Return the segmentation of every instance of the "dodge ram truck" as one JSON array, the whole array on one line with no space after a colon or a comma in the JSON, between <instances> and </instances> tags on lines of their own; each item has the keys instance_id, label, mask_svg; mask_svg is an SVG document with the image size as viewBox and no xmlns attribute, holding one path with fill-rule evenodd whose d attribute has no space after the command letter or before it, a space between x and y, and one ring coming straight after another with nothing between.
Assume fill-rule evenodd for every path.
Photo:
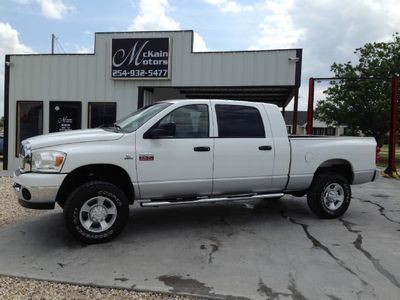
<instances>
[{"instance_id":1,"label":"dodge ram truck","mask_svg":"<svg viewBox=\"0 0 400 300\"><path fill-rule=\"evenodd\" d=\"M26 139L22 143L20 153L20 165L15 173L13 186L22 206L35 209L53 209L56 202L62 208L67 229L78 239L86 243L97 243L111 240L121 232L129 218L129 206L138 201L142 207L151 207L231 201L281 198L285 193L300 197L307 194L307 203L312 212L320 218L337 218L346 212L351 200L351 185L373 181L376 175L375 156L376 143L374 138L360 137L288 136L283 117L277 106L271 104L226 100L190 100L184 99L158 102L138 110L117 122L100 128L47 134Z\"/></svg>"}]
</instances>

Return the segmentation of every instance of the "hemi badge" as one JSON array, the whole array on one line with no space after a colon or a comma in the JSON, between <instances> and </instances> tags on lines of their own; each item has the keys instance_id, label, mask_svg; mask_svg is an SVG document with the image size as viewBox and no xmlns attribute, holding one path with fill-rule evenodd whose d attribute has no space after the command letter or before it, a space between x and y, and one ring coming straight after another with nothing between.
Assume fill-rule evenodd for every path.
<instances>
[{"instance_id":1,"label":"hemi badge","mask_svg":"<svg viewBox=\"0 0 400 300\"><path fill-rule=\"evenodd\" d=\"M139 161L154 161L154 156L152 155L139 155Z\"/></svg>"}]
</instances>

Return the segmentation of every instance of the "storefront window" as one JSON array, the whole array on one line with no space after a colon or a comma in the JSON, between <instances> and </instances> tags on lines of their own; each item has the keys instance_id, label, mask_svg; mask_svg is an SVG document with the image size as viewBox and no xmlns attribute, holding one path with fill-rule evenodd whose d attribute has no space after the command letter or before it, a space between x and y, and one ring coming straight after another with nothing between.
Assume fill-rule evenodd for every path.
<instances>
[{"instance_id":1,"label":"storefront window","mask_svg":"<svg viewBox=\"0 0 400 300\"><path fill-rule=\"evenodd\" d=\"M21 141L34 136L43 134L43 103L40 101L17 101L17 117L16 152L16 156L18 155Z\"/></svg>"},{"instance_id":2,"label":"storefront window","mask_svg":"<svg viewBox=\"0 0 400 300\"><path fill-rule=\"evenodd\" d=\"M88 109L88 128L95 128L104 125L114 124L116 120L116 102L90 102Z\"/></svg>"},{"instance_id":3,"label":"storefront window","mask_svg":"<svg viewBox=\"0 0 400 300\"><path fill-rule=\"evenodd\" d=\"M325 133L325 128L318 127L314 127L313 129L313 133L311 134L316 135L324 135Z\"/></svg>"},{"instance_id":4,"label":"storefront window","mask_svg":"<svg viewBox=\"0 0 400 300\"><path fill-rule=\"evenodd\" d=\"M325 129L325 135L332 135L332 136L336 135L336 129L332 127L329 127Z\"/></svg>"},{"instance_id":5,"label":"storefront window","mask_svg":"<svg viewBox=\"0 0 400 300\"><path fill-rule=\"evenodd\" d=\"M49 131L52 132L69 131L67 130L81 129L81 102L71 101L50 101L50 122Z\"/></svg>"}]
</instances>

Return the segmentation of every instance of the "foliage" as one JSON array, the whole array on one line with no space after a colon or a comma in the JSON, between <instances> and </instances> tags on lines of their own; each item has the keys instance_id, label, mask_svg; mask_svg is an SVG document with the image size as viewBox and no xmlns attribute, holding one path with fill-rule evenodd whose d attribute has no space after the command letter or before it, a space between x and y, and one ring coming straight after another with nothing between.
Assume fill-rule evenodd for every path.
<instances>
[{"instance_id":1,"label":"foliage","mask_svg":"<svg viewBox=\"0 0 400 300\"><path fill-rule=\"evenodd\" d=\"M325 122L330 125L347 125L349 130L355 134L361 132L369 136L374 136L379 145L388 131L390 119L390 108L391 80L370 80L366 81L352 80L338 80L331 81L332 86L325 91L326 99L317 103L316 111L315 115L317 119ZM391 42L380 42L368 43L361 48L357 48L354 52L359 58L358 64L354 65L350 62L344 63L333 63L330 70L335 73L335 77L358 78L375 78L380 77L391 78L395 75L399 76L400 70L400 37L399 33L395 33Z\"/></svg>"}]
</instances>

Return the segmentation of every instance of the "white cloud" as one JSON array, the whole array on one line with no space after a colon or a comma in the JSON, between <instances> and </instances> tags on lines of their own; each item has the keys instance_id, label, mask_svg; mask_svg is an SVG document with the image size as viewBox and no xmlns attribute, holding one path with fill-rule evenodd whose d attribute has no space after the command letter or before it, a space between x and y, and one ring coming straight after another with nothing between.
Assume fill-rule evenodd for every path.
<instances>
[{"instance_id":1,"label":"white cloud","mask_svg":"<svg viewBox=\"0 0 400 300\"><path fill-rule=\"evenodd\" d=\"M37 3L40 7L42 13L46 18L53 19L59 19L57 20L63 19L65 15L69 11L73 9L73 7L65 5L63 1L64 0L13 0L18 4L23 5L27 5L33 3L33 2Z\"/></svg>"},{"instance_id":2,"label":"white cloud","mask_svg":"<svg viewBox=\"0 0 400 300\"><path fill-rule=\"evenodd\" d=\"M73 8L66 6L62 0L37 0L41 8L42 14L46 17L50 19L63 19L64 15L70 10Z\"/></svg>"},{"instance_id":3,"label":"white cloud","mask_svg":"<svg viewBox=\"0 0 400 300\"><path fill-rule=\"evenodd\" d=\"M180 28L180 24L173 19L167 15L167 13L169 6L168 0L151 0L153 1L145 0L141 0L139 3L139 14L134 18L132 23L127 30L177 30Z\"/></svg>"},{"instance_id":4,"label":"white cloud","mask_svg":"<svg viewBox=\"0 0 400 300\"><path fill-rule=\"evenodd\" d=\"M78 47L76 51L76 53L82 54L93 53L93 49L89 47L81 46L82 47Z\"/></svg>"},{"instance_id":5,"label":"white cloud","mask_svg":"<svg viewBox=\"0 0 400 300\"><path fill-rule=\"evenodd\" d=\"M19 54L34 53L33 49L19 41L18 32L8 23L0 22L0 103L1 101L0 108L0 115L3 115L3 109L4 89L4 59L6 54Z\"/></svg>"},{"instance_id":6,"label":"white cloud","mask_svg":"<svg viewBox=\"0 0 400 300\"><path fill-rule=\"evenodd\" d=\"M18 32L8 23L0 22L0 58L4 58L4 54L8 54L19 53L17 54L33 53L32 49L19 41Z\"/></svg>"},{"instance_id":7,"label":"white cloud","mask_svg":"<svg viewBox=\"0 0 400 300\"><path fill-rule=\"evenodd\" d=\"M193 50L196 52L205 52L210 50L208 49L205 41L202 36L201 37L198 33L194 32L193 41Z\"/></svg>"},{"instance_id":8,"label":"white cloud","mask_svg":"<svg viewBox=\"0 0 400 300\"><path fill-rule=\"evenodd\" d=\"M131 24L128 28L128 30L135 31L148 30L146 31L155 30L180 30L181 28L179 22L178 22L166 14L172 8L167 0L139 0L139 13L133 20ZM206 44L202 36L195 32L194 35L194 51L208 51Z\"/></svg>"},{"instance_id":9,"label":"white cloud","mask_svg":"<svg viewBox=\"0 0 400 300\"><path fill-rule=\"evenodd\" d=\"M330 66L333 62L343 63L349 61L356 63L358 59L353 52L356 48L361 47L368 42L385 41L391 40L394 32L399 31L400 25L400 11L398 7L398 0L355 0L351 1L341 0L324 0L318 1L308 0L287 1L290 5L286 6L286 12L289 16L292 29L304 30L302 34L297 36L297 42L286 45L303 48L302 87L300 91L300 108L305 109L307 105L308 77L331 77ZM322 83L316 83L315 99L323 99L324 95L317 93L318 89L323 90L326 86ZM257 39L262 41L264 37L262 29L258 34ZM277 41L281 40L281 32L277 32ZM269 44L255 42L254 45L260 46ZM274 11L285 9L284 5ZM272 35L270 41L274 41Z\"/></svg>"},{"instance_id":10,"label":"white cloud","mask_svg":"<svg viewBox=\"0 0 400 300\"><path fill-rule=\"evenodd\" d=\"M246 12L254 10L255 6L253 5L243 5L233 0L204 0L204 1L217 7L220 11L228 13L235 13Z\"/></svg>"},{"instance_id":11,"label":"white cloud","mask_svg":"<svg viewBox=\"0 0 400 300\"><path fill-rule=\"evenodd\" d=\"M293 0L267 0L264 4L264 9L266 12L265 18L259 26L260 32L254 44L249 47L250 50L261 49L267 49L290 48L298 44L299 41L304 37L306 32L305 28L300 27L295 25L291 16L291 11L293 7Z\"/></svg>"}]
</instances>

